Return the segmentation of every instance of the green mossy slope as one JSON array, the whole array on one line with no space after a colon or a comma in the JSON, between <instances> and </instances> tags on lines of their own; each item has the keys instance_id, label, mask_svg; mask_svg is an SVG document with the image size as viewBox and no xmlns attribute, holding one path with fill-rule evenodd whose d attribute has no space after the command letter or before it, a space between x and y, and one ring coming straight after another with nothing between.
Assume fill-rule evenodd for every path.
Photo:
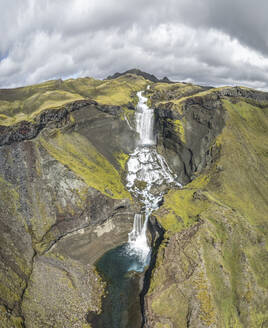
<instances>
[{"instance_id":1,"label":"green mossy slope","mask_svg":"<svg viewBox=\"0 0 268 328\"><path fill-rule=\"evenodd\" d=\"M145 88L148 83L143 77L130 74L111 80L96 80L92 78L87 78L71 79L63 81L59 80L45 82L37 85L30 86L13 89L6 89L0 90L0 125L12 125L23 120L31 121L38 113L45 109L52 108L56 108L72 101L89 98L93 99L102 104L117 105L126 105L135 102L136 92Z\"/></svg>"},{"instance_id":2,"label":"green mossy slope","mask_svg":"<svg viewBox=\"0 0 268 328\"><path fill-rule=\"evenodd\" d=\"M111 105L127 105L135 102L135 93L148 83L144 79L131 76L108 82L106 87L99 91L97 87L106 82L87 78L63 81L51 81L34 86L0 91L0 125L11 125L0 132L4 139L6 132L15 136L10 143L6 143L0 147L0 220L1 226L0 249L0 327L45 326L64 326L68 325L90 327L86 322L87 311L99 309L100 291L92 289L100 284L93 273L89 277L88 270L92 273L94 269L92 259L106 251L108 247L124 242L131 225L127 216L122 212L132 213L133 201L123 182L128 149L132 147L128 141L133 134L124 116L130 117L133 110L111 106L100 106L93 102L69 102L75 100L90 97L96 99L101 103L101 97ZM83 247L78 249L83 258L77 256L81 270L81 283L72 288L68 282L72 280L72 267L68 260L76 251L70 236L75 238L77 234L84 237ZM28 140L16 138L16 130L12 125L21 120L33 121L35 116L47 108L46 116L34 123L39 132ZM63 249L67 256L60 262L54 262L45 254L61 240L70 244ZM99 242L96 230L109 219L117 221L105 229L103 239ZM67 296L62 299L62 293L53 293L57 288L63 290ZM87 297L83 290L87 283ZM61 111L52 111L59 106ZM23 127L19 133L26 133ZM55 284L51 288L51 278ZM44 261L37 262L41 256ZM69 106L63 106L68 101Z\"/></svg>"},{"instance_id":3,"label":"green mossy slope","mask_svg":"<svg viewBox=\"0 0 268 328\"><path fill-rule=\"evenodd\" d=\"M88 140L77 133L66 134L58 133L49 139L40 138L40 143L49 153L52 156L58 161L69 168L78 176L84 180L88 186L92 187L100 191L104 194L112 198L116 199L131 198L130 194L125 188L121 180L121 178L118 172L106 158L100 154Z\"/></svg>"},{"instance_id":4,"label":"green mossy slope","mask_svg":"<svg viewBox=\"0 0 268 328\"><path fill-rule=\"evenodd\" d=\"M216 141L216 147L220 148L220 157L212 167L181 190L171 190L165 197L164 205L154 214L166 231L164 241L159 250L156 266L153 273L150 289L147 296L149 316L151 324L160 325L168 322L167 327L261 327L268 327L268 283L267 279L268 265L268 226L267 215L268 211L267 182L268 165L267 156L268 142L267 138L268 122L268 107L258 107L240 99L235 101L231 98L222 101L226 112L226 127ZM191 313L196 306L200 313ZM181 319L177 317L179 311Z\"/></svg>"}]
</instances>

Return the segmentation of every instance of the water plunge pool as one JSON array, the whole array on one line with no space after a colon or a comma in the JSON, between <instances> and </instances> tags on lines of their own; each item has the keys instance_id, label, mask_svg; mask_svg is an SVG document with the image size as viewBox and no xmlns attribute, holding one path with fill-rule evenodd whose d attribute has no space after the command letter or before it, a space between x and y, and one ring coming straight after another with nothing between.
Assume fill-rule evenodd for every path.
<instances>
[{"instance_id":1,"label":"water plunge pool","mask_svg":"<svg viewBox=\"0 0 268 328\"><path fill-rule=\"evenodd\" d=\"M139 295L143 286L143 273L147 264L148 263L143 262L139 256L134 254L134 253L130 255L128 249L128 243L107 251L97 262L95 266L103 279L107 284L106 289L107 294L102 301L102 313L98 315L91 313L88 316L88 320L91 324L93 328L134 328L141 327L142 321L142 315Z\"/></svg>"}]
</instances>

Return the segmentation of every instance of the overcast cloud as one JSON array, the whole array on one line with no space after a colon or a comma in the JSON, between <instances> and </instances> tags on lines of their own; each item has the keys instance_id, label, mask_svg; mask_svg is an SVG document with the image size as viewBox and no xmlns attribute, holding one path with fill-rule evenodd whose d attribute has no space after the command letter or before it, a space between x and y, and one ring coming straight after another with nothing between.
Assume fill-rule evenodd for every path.
<instances>
[{"instance_id":1,"label":"overcast cloud","mask_svg":"<svg viewBox=\"0 0 268 328\"><path fill-rule=\"evenodd\" d=\"M37 83L48 79L88 76L103 78L118 71L121 72L131 68L139 68L160 77L167 76L174 80L191 82L209 85L241 85L268 90L268 0L262 0L93 0L0 0L0 87L12 87Z\"/></svg>"}]
</instances>

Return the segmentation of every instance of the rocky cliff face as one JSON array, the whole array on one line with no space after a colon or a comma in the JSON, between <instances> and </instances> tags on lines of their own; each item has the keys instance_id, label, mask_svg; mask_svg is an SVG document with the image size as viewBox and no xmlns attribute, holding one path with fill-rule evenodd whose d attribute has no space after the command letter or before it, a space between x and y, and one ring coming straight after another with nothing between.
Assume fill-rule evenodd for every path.
<instances>
[{"instance_id":1,"label":"rocky cliff face","mask_svg":"<svg viewBox=\"0 0 268 328\"><path fill-rule=\"evenodd\" d=\"M151 85L148 95L156 114L157 124L158 148L184 184L184 188L168 190L162 205L152 218L151 231L155 245L155 251L148 271L142 296L143 313L146 327L268 327L267 236L267 190L264 182L267 177L267 122L268 94L244 88L206 88L183 83L163 83L132 74L128 74L106 81L87 79L52 81L36 86L0 92L0 289L0 321L3 327L90 327L86 320L88 311L101 312L101 298L105 287L94 267L94 263L104 252L124 242L131 228L134 214L139 206L124 187L125 164L135 145L134 121L135 93ZM156 232L161 238L155 239Z\"/></svg>"},{"instance_id":2,"label":"rocky cliff face","mask_svg":"<svg viewBox=\"0 0 268 328\"><path fill-rule=\"evenodd\" d=\"M264 181L267 176L267 106L268 94L241 88L225 88L207 91L181 100L157 105L160 145L169 161L185 181L196 178L180 190L169 190L162 205L155 215L165 231L150 278L150 286L145 297L145 327L268 327L268 288L266 276L267 268L267 227L267 185Z\"/></svg>"},{"instance_id":3,"label":"rocky cliff face","mask_svg":"<svg viewBox=\"0 0 268 328\"><path fill-rule=\"evenodd\" d=\"M92 100L79 100L60 107L44 110L29 121L20 121L12 125L1 126L0 169L1 256L0 267L0 296L1 308L0 317L1 327L47 327L51 326L66 327L89 327L86 321L87 311L99 312L101 308L101 297L104 291L104 286L94 267L94 262L107 250L127 240L127 234L131 229L135 208L135 204L123 184L124 166L127 156L134 146L134 135L128 124L122 117L123 110L120 106L100 105Z\"/></svg>"}]
</instances>

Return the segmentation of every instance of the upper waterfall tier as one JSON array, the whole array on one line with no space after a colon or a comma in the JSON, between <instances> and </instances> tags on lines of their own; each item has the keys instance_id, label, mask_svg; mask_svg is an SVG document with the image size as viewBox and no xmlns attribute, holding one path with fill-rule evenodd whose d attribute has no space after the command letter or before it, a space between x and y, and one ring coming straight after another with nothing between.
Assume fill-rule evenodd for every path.
<instances>
[{"instance_id":1,"label":"upper waterfall tier","mask_svg":"<svg viewBox=\"0 0 268 328\"><path fill-rule=\"evenodd\" d=\"M142 95L143 91L141 91L137 93L139 100L137 107L136 118L136 129L139 134L139 145L142 146L151 145L155 145L156 141L155 142L154 127L154 113L153 109L149 108L146 103L147 102L147 98Z\"/></svg>"},{"instance_id":2,"label":"upper waterfall tier","mask_svg":"<svg viewBox=\"0 0 268 328\"><path fill-rule=\"evenodd\" d=\"M130 156L127 164L128 172L126 179L127 181L127 187L145 206L147 214L148 213L157 208L159 202L163 196L164 186L173 183L177 185L176 176L170 169L164 158L157 152L156 145L156 140L154 130L154 110L149 108L146 103L148 99L143 95L143 91L139 91L137 94L139 100L136 109L136 130L139 134L139 139L138 146ZM141 185L140 182L144 182Z\"/></svg>"}]
</instances>

